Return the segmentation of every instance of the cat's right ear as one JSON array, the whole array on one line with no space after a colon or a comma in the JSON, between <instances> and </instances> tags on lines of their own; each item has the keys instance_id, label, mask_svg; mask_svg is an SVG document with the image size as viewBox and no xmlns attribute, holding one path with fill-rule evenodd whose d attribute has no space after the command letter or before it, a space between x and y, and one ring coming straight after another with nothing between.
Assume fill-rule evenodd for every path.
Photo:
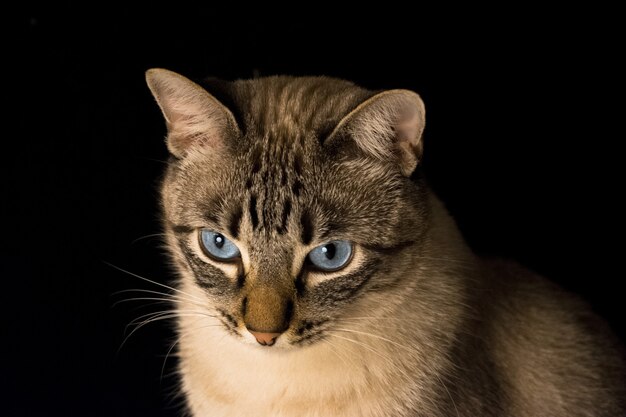
<instances>
[{"instance_id":1,"label":"cat's right ear","mask_svg":"<svg viewBox=\"0 0 626 417\"><path fill-rule=\"evenodd\" d=\"M349 154L355 151L398 168L401 173L408 177L414 171L422 156L422 134L425 123L425 110L424 105L418 94L408 90L389 90L376 94L363 102L341 120L335 129L326 140L325 145L335 153L347 150Z\"/></svg>"},{"instance_id":2,"label":"cat's right ear","mask_svg":"<svg viewBox=\"0 0 626 417\"><path fill-rule=\"evenodd\" d=\"M163 69L154 68L146 71L146 81L164 116L168 128L167 144L169 151L178 158L184 157L190 150L201 147L217 150L225 146L227 139L237 134L239 130L235 119L231 111L223 105L202 87L177 73Z\"/></svg>"}]
</instances>

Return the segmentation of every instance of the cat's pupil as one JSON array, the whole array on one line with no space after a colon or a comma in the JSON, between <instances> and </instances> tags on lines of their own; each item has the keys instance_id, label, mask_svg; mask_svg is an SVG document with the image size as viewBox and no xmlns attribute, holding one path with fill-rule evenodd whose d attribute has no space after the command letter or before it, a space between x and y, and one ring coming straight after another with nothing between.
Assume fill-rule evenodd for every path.
<instances>
[{"instance_id":1,"label":"cat's pupil","mask_svg":"<svg viewBox=\"0 0 626 417\"><path fill-rule=\"evenodd\" d=\"M336 248L334 244L329 244L327 245L326 245L322 248L322 252L325 254L326 258L330 260L334 258L336 252Z\"/></svg>"},{"instance_id":2,"label":"cat's pupil","mask_svg":"<svg viewBox=\"0 0 626 417\"><path fill-rule=\"evenodd\" d=\"M214 240L215 246L220 249L223 247L224 243L224 237L220 234L216 234Z\"/></svg>"}]
</instances>

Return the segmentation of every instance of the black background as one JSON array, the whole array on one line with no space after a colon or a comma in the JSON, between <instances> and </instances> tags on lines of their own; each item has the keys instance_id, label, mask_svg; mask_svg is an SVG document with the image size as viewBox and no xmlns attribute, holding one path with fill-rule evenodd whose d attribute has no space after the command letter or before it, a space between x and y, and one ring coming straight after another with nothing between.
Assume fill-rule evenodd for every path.
<instances>
[{"instance_id":1,"label":"black background","mask_svg":"<svg viewBox=\"0 0 626 417\"><path fill-rule=\"evenodd\" d=\"M165 67L191 77L215 76L232 79L271 74L328 75L349 79L369 88L409 88L421 93L427 107L425 171L435 191L442 197L475 251L513 258L586 298L624 340L626 329L621 291L622 266L621 217L616 201L621 193L619 144L624 139L616 104L620 54L609 10L470 10L448 10L444 15L396 10L372 13L368 17L312 15L304 9L288 19L261 13L241 19L241 10L191 9L170 5L159 15L70 8L56 12L34 9L17 17L18 28L8 39L4 102L2 182L5 232L2 239L3 327L2 415L17 416L179 416L173 372L175 357L163 360L174 339L170 324L153 323L136 332L118 353L127 323L137 316L160 308L141 301L113 304L133 294L113 294L129 288L159 289L111 267L109 263L162 283L172 282L158 236L148 236L159 232L157 188L167 155L164 143L165 125L142 77L146 68Z\"/></svg>"}]
</instances>

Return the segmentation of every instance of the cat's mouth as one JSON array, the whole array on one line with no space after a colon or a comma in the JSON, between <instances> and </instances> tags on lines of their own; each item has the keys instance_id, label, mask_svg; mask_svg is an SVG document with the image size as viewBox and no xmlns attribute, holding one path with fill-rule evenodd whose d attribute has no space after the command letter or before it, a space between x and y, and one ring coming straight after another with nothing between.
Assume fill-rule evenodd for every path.
<instances>
[{"instance_id":1,"label":"cat's mouth","mask_svg":"<svg viewBox=\"0 0 626 417\"><path fill-rule=\"evenodd\" d=\"M329 319L311 320L303 320L295 325L290 326L285 332L273 334L270 337L268 333L262 333L263 336L256 332L251 332L241 325L235 317L224 310L218 309L219 314L218 318L228 333L251 344L257 344L266 347L271 347L308 346L316 343L322 340L326 337L326 331L328 327Z\"/></svg>"}]
</instances>

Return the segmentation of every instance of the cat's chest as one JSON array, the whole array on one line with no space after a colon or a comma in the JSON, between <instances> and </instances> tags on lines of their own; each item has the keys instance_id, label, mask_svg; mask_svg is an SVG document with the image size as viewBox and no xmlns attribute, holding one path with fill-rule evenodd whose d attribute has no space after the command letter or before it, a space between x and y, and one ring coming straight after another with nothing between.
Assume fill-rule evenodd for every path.
<instances>
[{"instance_id":1,"label":"cat's chest","mask_svg":"<svg viewBox=\"0 0 626 417\"><path fill-rule=\"evenodd\" d=\"M244 415L297 417L318 416L358 416L363 417L381 415L380 411L398 401L389 384L385 384L382 375L375 375L376 364L366 364L356 357L343 357L324 349L310 349L283 355L232 345L230 349L216 349L203 358L197 355L182 357L183 382L194 416L240 416Z\"/></svg>"}]
</instances>

